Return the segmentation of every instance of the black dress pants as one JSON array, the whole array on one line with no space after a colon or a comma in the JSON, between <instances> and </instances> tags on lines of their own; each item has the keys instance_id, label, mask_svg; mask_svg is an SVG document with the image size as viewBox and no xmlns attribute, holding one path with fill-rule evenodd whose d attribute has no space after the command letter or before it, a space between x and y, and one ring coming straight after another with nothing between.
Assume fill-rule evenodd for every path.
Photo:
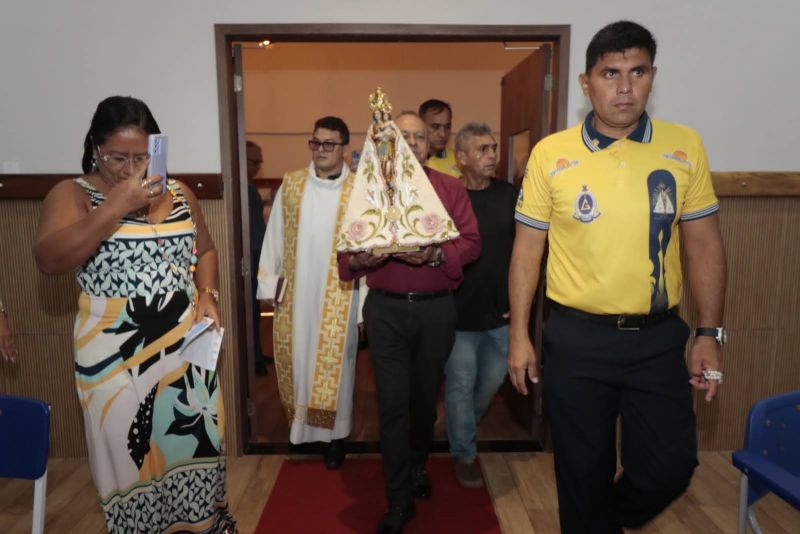
<instances>
[{"instance_id":1,"label":"black dress pants","mask_svg":"<svg viewBox=\"0 0 800 534\"><path fill-rule=\"evenodd\" d=\"M390 505L406 506L413 499L411 468L424 466L432 443L437 401L444 366L454 343L456 315L454 300L451 294L416 302L389 297L370 290L364 306L364 317L375 374L379 414L381 447L387 496Z\"/></svg>"},{"instance_id":2,"label":"black dress pants","mask_svg":"<svg viewBox=\"0 0 800 534\"><path fill-rule=\"evenodd\" d=\"M543 381L545 406L552 432L561 529L566 533L619 533L623 527L635 528L655 517L687 488L698 460L692 394L684 352L689 330L685 322L676 316L658 324L633 331L627 331L553 310L545 327L543 353L544 372ZM624 472L615 482L616 462L616 423L619 416L621 420L621 462Z\"/></svg>"}]
</instances>

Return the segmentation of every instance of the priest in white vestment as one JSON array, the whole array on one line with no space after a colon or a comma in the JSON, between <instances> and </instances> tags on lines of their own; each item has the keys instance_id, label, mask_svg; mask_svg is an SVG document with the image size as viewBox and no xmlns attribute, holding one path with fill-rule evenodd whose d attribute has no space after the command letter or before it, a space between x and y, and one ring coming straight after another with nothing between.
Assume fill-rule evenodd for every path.
<instances>
[{"instance_id":1,"label":"priest in white vestment","mask_svg":"<svg viewBox=\"0 0 800 534\"><path fill-rule=\"evenodd\" d=\"M275 199L267 227L258 270L258 299L275 301L274 331L275 362L282 405L289 422L291 443L331 442L324 459L327 468L338 468L345 461L341 442L351 431L352 409L360 304L358 284L339 281L335 243L336 231L341 223L352 187L354 177L344 160L349 140L349 131L345 123L337 117L324 117L316 122L312 138L308 141L313 160L307 168L287 173Z\"/></svg>"}]
</instances>

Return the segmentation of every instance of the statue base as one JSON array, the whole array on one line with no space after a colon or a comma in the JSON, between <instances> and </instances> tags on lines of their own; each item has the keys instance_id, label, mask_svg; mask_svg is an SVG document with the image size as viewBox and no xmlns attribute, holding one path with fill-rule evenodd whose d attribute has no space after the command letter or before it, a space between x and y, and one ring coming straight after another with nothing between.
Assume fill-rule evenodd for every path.
<instances>
[{"instance_id":1,"label":"statue base","mask_svg":"<svg viewBox=\"0 0 800 534\"><path fill-rule=\"evenodd\" d=\"M392 244L392 245L381 247L377 247L370 250L373 255L380 255L400 253L413 252L421 251L423 247L411 245L406 245Z\"/></svg>"}]
</instances>

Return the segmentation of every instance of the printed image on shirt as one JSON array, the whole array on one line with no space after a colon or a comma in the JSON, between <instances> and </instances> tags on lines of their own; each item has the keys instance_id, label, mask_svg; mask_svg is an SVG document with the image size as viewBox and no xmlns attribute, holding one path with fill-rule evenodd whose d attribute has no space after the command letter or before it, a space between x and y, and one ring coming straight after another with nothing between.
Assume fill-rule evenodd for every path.
<instances>
[{"instance_id":1,"label":"printed image on shirt","mask_svg":"<svg viewBox=\"0 0 800 534\"><path fill-rule=\"evenodd\" d=\"M669 301L666 280L666 272L664 261L671 238L672 228L676 211L676 182L674 176L666 170L656 170L649 175L647 182L650 200L650 211L649 256L653 269L651 276L651 314L667 310Z\"/></svg>"}]
</instances>

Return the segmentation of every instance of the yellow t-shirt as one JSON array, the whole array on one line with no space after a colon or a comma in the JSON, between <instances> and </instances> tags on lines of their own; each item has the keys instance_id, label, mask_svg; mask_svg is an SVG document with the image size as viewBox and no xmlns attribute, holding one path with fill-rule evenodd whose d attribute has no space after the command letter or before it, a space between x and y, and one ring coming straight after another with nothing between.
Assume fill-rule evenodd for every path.
<instances>
[{"instance_id":1,"label":"yellow t-shirt","mask_svg":"<svg viewBox=\"0 0 800 534\"><path fill-rule=\"evenodd\" d=\"M458 179L462 178L462 173L456 161L455 154L455 149L449 144L444 151L443 156L436 155L429 157L425 165L437 171L448 175Z\"/></svg>"},{"instance_id":2,"label":"yellow t-shirt","mask_svg":"<svg viewBox=\"0 0 800 534\"><path fill-rule=\"evenodd\" d=\"M678 223L711 215L720 210L709 172L706 153L699 134L686 127L649 118L645 112L636 131L626 139L614 140L597 133L591 126L591 113L583 124L549 136L535 146L530 156L517 205L515 220L548 233L547 296L563 305L598 314L647 314L665 310L679 304L682 283Z\"/></svg>"}]
</instances>

